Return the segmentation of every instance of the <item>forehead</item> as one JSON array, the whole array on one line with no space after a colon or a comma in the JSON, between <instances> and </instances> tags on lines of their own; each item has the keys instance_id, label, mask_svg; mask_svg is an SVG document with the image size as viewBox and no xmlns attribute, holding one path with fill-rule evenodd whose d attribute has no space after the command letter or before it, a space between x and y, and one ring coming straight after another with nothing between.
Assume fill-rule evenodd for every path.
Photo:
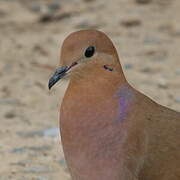
<instances>
[{"instance_id":1,"label":"forehead","mask_svg":"<svg viewBox=\"0 0 180 180\"><path fill-rule=\"evenodd\" d=\"M75 49L82 48L82 47L86 48L87 46L92 45L97 46L98 42L98 41L100 37L98 33L94 31L90 32L91 31L79 31L74 33L73 33L68 36L64 41L62 48L64 49L73 51Z\"/></svg>"},{"instance_id":2,"label":"forehead","mask_svg":"<svg viewBox=\"0 0 180 180\"><path fill-rule=\"evenodd\" d=\"M81 30L83 31L78 31L71 34L65 39L62 46L62 50L69 51L74 51L80 49L84 49L88 47L89 46L96 46L96 49L99 51L106 52L113 51L114 49L114 47L112 41L102 32L94 30Z\"/></svg>"}]
</instances>

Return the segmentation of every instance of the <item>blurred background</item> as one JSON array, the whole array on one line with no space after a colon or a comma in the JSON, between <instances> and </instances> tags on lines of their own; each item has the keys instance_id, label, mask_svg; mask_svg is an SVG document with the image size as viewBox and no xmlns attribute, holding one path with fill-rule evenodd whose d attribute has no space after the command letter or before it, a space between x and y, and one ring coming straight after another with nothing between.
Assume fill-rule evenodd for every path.
<instances>
[{"instance_id":1,"label":"blurred background","mask_svg":"<svg viewBox=\"0 0 180 180\"><path fill-rule=\"evenodd\" d=\"M70 180L63 156L58 127L59 107L66 86L66 82L59 83L49 92L47 85L50 76L58 65L59 61L60 48L65 37L73 31L90 28L102 30L112 39L118 51L124 71L129 82L135 87L149 96L157 102L179 111L180 107L180 0L74 0L0 0L0 112L0 180L54 180L58 179L63 180Z\"/></svg>"}]
</instances>

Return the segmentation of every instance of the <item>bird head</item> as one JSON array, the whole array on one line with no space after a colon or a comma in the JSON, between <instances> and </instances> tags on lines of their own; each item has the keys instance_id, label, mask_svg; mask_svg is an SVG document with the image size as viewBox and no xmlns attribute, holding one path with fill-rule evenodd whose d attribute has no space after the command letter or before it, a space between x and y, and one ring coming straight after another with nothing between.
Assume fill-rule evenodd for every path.
<instances>
[{"instance_id":1,"label":"bird head","mask_svg":"<svg viewBox=\"0 0 180 180\"><path fill-rule=\"evenodd\" d=\"M67 76L71 78L74 77L79 77L77 78L85 77L90 75L94 75L98 72L109 71L115 71L120 72L122 71L117 52L112 42L107 36L105 33L95 30L82 30L80 31L74 32L67 37L64 41L62 46L60 60L60 67L57 68L53 76L50 78L49 83L49 89L61 79Z\"/></svg>"}]
</instances>

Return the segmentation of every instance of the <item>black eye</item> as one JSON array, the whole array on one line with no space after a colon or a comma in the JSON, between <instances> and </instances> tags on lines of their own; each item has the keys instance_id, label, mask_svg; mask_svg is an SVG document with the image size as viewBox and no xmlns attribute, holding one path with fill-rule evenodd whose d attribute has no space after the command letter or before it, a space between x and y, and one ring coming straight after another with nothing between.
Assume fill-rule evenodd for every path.
<instances>
[{"instance_id":1,"label":"black eye","mask_svg":"<svg viewBox=\"0 0 180 180\"><path fill-rule=\"evenodd\" d=\"M87 57L88 58L93 56L95 52L95 47L94 46L90 46L86 49L85 53L85 57Z\"/></svg>"}]
</instances>

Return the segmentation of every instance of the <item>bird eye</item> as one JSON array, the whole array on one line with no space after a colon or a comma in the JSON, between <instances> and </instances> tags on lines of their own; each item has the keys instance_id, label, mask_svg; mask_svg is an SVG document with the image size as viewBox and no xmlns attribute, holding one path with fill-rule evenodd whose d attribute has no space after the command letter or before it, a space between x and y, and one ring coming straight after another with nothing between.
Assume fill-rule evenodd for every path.
<instances>
[{"instance_id":1,"label":"bird eye","mask_svg":"<svg viewBox=\"0 0 180 180\"><path fill-rule=\"evenodd\" d=\"M88 58L93 56L95 52L95 47L94 46L90 46L86 49L85 53L85 57L87 57Z\"/></svg>"}]
</instances>

